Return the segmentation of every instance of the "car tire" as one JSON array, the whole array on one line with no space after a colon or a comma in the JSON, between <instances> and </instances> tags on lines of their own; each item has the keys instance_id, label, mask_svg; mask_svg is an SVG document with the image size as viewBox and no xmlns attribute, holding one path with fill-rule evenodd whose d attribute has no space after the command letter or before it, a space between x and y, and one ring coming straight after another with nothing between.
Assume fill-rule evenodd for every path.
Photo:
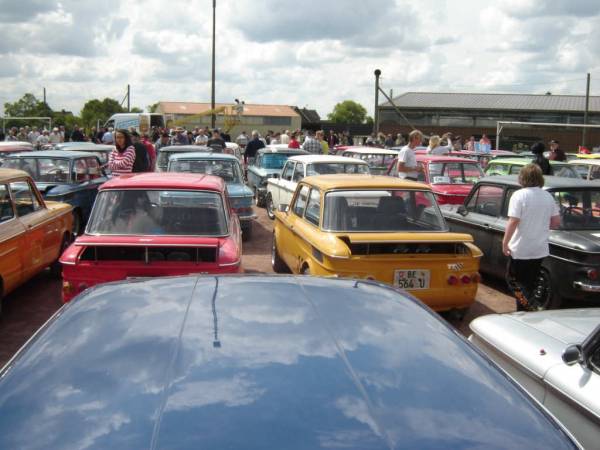
<instances>
[{"instance_id":1,"label":"car tire","mask_svg":"<svg viewBox=\"0 0 600 450\"><path fill-rule=\"evenodd\" d=\"M73 236L79 236L82 230L81 231L82 225L82 218L81 211L78 209L73 209L72 214L73 218L72 231Z\"/></svg>"},{"instance_id":2,"label":"car tire","mask_svg":"<svg viewBox=\"0 0 600 450\"><path fill-rule=\"evenodd\" d=\"M264 199L261 199L259 195L257 187L256 189L255 187L254 192L255 203L257 207L264 207Z\"/></svg>"},{"instance_id":3,"label":"car tire","mask_svg":"<svg viewBox=\"0 0 600 450\"><path fill-rule=\"evenodd\" d=\"M300 272L300 274L306 276L310 276L311 274L310 267L307 265L309 264L304 264Z\"/></svg>"},{"instance_id":4,"label":"car tire","mask_svg":"<svg viewBox=\"0 0 600 450\"><path fill-rule=\"evenodd\" d=\"M536 286L535 295L537 305L536 310L559 309L563 301L557 293L555 284L552 281L550 273L547 269L542 267L538 280L538 285Z\"/></svg>"},{"instance_id":5,"label":"car tire","mask_svg":"<svg viewBox=\"0 0 600 450\"><path fill-rule=\"evenodd\" d=\"M271 261L272 267L275 273L291 273L288 267L285 263L281 258L278 252L276 243L275 234L273 234L272 244Z\"/></svg>"},{"instance_id":6,"label":"car tire","mask_svg":"<svg viewBox=\"0 0 600 450\"><path fill-rule=\"evenodd\" d=\"M247 226L243 227L242 228L242 241L247 241L251 238L252 234L252 227L253 229L252 223L249 223Z\"/></svg>"},{"instance_id":7,"label":"car tire","mask_svg":"<svg viewBox=\"0 0 600 450\"><path fill-rule=\"evenodd\" d=\"M62 241L58 257L50 266L50 272L52 276L56 278L60 278L62 274L62 264L58 261L63 253L68 247L70 245L70 241L67 235L65 234Z\"/></svg>"},{"instance_id":8,"label":"car tire","mask_svg":"<svg viewBox=\"0 0 600 450\"><path fill-rule=\"evenodd\" d=\"M266 203L266 209L267 215L271 220L275 220L274 207L272 197L270 193L267 194Z\"/></svg>"}]
</instances>

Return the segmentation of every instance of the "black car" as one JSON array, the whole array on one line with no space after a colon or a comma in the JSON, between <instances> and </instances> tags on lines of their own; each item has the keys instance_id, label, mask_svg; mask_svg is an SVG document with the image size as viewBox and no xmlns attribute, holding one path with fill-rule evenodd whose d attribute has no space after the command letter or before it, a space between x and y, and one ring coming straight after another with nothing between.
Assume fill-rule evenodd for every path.
<instances>
[{"instance_id":1,"label":"black car","mask_svg":"<svg viewBox=\"0 0 600 450\"><path fill-rule=\"evenodd\" d=\"M600 298L600 184L584 180L546 176L544 189L551 193L558 203L562 220L560 229L551 231L550 236L550 255L543 262L536 295L541 308L558 308L571 300L588 301L599 305ZM511 195L520 188L517 176L491 176L480 179L473 188L463 205L444 205L441 209L451 231L473 234L476 244L484 253L480 266L482 272L499 277L505 277L507 258L502 251L502 241L507 221L507 211Z\"/></svg>"},{"instance_id":2,"label":"black car","mask_svg":"<svg viewBox=\"0 0 600 450\"><path fill-rule=\"evenodd\" d=\"M420 302L388 286L367 281L284 276L191 276L107 284L92 288L62 308L0 373L0 448L5 449L146 449L315 449L319 448L372 449L450 449L477 448L567 449L578 448L559 424L512 380Z\"/></svg>"}]
</instances>

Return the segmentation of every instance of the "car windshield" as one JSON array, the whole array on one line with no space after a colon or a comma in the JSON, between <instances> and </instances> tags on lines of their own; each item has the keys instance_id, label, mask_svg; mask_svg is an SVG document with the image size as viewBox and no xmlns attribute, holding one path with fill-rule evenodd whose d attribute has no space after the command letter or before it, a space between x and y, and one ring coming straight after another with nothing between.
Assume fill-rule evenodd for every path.
<instances>
[{"instance_id":1,"label":"car windshield","mask_svg":"<svg viewBox=\"0 0 600 450\"><path fill-rule=\"evenodd\" d=\"M366 164L344 163L314 163L307 165L307 176L313 175L334 174L369 174L369 166Z\"/></svg>"},{"instance_id":2,"label":"car windshield","mask_svg":"<svg viewBox=\"0 0 600 450\"><path fill-rule=\"evenodd\" d=\"M473 184L483 176L483 172L479 165L475 163L449 162L444 163L429 163L429 172L430 182L433 184Z\"/></svg>"},{"instance_id":3,"label":"car windshield","mask_svg":"<svg viewBox=\"0 0 600 450\"><path fill-rule=\"evenodd\" d=\"M396 154L361 154L357 153L350 156L361 159L367 163L371 167L388 167L393 161L397 156Z\"/></svg>"},{"instance_id":4,"label":"car windshield","mask_svg":"<svg viewBox=\"0 0 600 450\"><path fill-rule=\"evenodd\" d=\"M186 160L178 159L169 161L168 172L176 172L197 173L218 176L228 183L243 183L240 167L238 161L226 160Z\"/></svg>"},{"instance_id":5,"label":"car windshield","mask_svg":"<svg viewBox=\"0 0 600 450\"><path fill-rule=\"evenodd\" d=\"M347 191L334 191L325 194L323 229L339 232L392 232L411 231L420 232L445 231L447 227L432 193L428 191L404 190L351 190Z\"/></svg>"},{"instance_id":6,"label":"car windshield","mask_svg":"<svg viewBox=\"0 0 600 450\"><path fill-rule=\"evenodd\" d=\"M131 235L185 235L222 236L227 234L227 223L220 193L201 191L149 190L108 190L99 193L94 206L86 232L90 234Z\"/></svg>"},{"instance_id":7,"label":"car windshield","mask_svg":"<svg viewBox=\"0 0 600 450\"><path fill-rule=\"evenodd\" d=\"M3 168L19 169L28 172L33 179L37 182L48 183L65 183L69 182L69 160L60 158L7 158L3 164Z\"/></svg>"},{"instance_id":8,"label":"car windshield","mask_svg":"<svg viewBox=\"0 0 600 450\"><path fill-rule=\"evenodd\" d=\"M269 169L282 169L287 159L292 155L280 153L263 153L260 164L262 168Z\"/></svg>"},{"instance_id":9,"label":"car windshield","mask_svg":"<svg viewBox=\"0 0 600 450\"><path fill-rule=\"evenodd\" d=\"M600 188L598 189L584 189L580 190L574 189L555 191L551 192L559 206L561 218L561 229L570 230L600 230Z\"/></svg>"}]
</instances>

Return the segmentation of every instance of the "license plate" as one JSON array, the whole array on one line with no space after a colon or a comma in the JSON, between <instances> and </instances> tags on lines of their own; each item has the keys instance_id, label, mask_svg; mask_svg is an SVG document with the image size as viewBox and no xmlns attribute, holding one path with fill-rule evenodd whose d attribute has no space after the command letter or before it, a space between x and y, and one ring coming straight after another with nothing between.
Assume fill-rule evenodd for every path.
<instances>
[{"instance_id":1,"label":"license plate","mask_svg":"<svg viewBox=\"0 0 600 450\"><path fill-rule=\"evenodd\" d=\"M408 290L413 290L428 289L430 282L430 270L414 269L416 270L395 270L394 275L394 285L400 288Z\"/></svg>"}]
</instances>

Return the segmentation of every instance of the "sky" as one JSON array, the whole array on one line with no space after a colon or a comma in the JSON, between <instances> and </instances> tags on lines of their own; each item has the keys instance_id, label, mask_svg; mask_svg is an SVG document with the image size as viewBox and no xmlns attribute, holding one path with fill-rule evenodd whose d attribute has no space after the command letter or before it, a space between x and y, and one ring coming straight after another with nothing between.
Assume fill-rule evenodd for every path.
<instances>
[{"instance_id":1,"label":"sky","mask_svg":"<svg viewBox=\"0 0 600 450\"><path fill-rule=\"evenodd\" d=\"M586 72L591 72L591 95L600 95L600 0L217 0L216 43L216 102L231 102L237 98L247 103L295 105L317 110L323 119L337 103L347 99L358 101L372 114L374 107L374 69L382 70L381 87L395 96L405 92L483 92L585 94ZM5 102L13 102L29 91L42 100L42 89L46 86L48 103L53 110L66 109L78 114L87 99L111 97L121 102L130 83L132 106L145 107L160 100L210 102L212 10L212 0L0 0L0 114Z\"/></svg>"}]
</instances>

